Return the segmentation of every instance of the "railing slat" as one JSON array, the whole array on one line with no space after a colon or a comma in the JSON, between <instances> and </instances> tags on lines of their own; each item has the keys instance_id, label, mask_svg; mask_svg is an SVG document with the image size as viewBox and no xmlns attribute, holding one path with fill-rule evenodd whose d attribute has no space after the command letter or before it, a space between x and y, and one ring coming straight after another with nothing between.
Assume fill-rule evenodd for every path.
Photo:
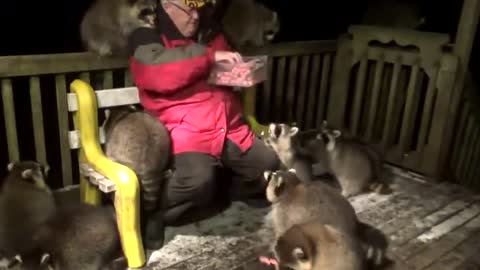
<instances>
[{"instance_id":1,"label":"railing slat","mask_svg":"<svg viewBox=\"0 0 480 270\"><path fill-rule=\"evenodd\" d=\"M90 73L88 72L81 72L79 76L79 78L87 83L91 84L89 83L91 83L90 80Z\"/></svg>"},{"instance_id":2,"label":"railing slat","mask_svg":"<svg viewBox=\"0 0 480 270\"><path fill-rule=\"evenodd\" d=\"M5 125L7 141L9 161L11 162L18 161L20 158L18 141L17 132L15 110L13 92L11 79L2 79L1 84L2 96L4 112Z\"/></svg>"},{"instance_id":3,"label":"railing slat","mask_svg":"<svg viewBox=\"0 0 480 270\"><path fill-rule=\"evenodd\" d=\"M71 154L69 146L69 124L68 119L69 115L68 111L67 94L66 82L65 75L60 74L55 76L55 84L57 100L58 122L59 129L60 149L62 168L62 177L64 186L69 186L73 184L72 173L72 165Z\"/></svg>"},{"instance_id":4,"label":"railing slat","mask_svg":"<svg viewBox=\"0 0 480 270\"><path fill-rule=\"evenodd\" d=\"M473 142L473 146L471 150L471 153L468 159L470 163L466 170L466 181L467 181L466 185L471 187L474 183L474 177L473 179L475 169L478 165L480 149L480 123L476 121L476 127L475 138L478 138Z\"/></svg>"},{"instance_id":5,"label":"railing slat","mask_svg":"<svg viewBox=\"0 0 480 270\"><path fill-rule=\"evenodd\" d=\"M47 154L45 142L45 132L43 120L43 113L42 104L41 91L40 80L38 76L31 76L30 79L30 93L31 101L32 117L34 133L34 138L36 157L37 161L47 165Z\"/></svg>"},{"instance_id":6,"label":"railing slat","mask_svg":"<svg viewBox=\"0 0 480 270\"><path fill-rule=\"evenodd\" d=\"M470 114L468 117L467 124L465 131L465 134L464 143L461 148L459 163L458 167L459 176L458 174L459 179L458 179L462 184L463 182L464 172L466 164L466 158L468 151L469 147L471 147L471 143L473 138L474 140L473 134L473 130L475 125L475 121L474 117Z\"/></svg>"},{"instance_id":7,"label":"railing slat","mask_svg":"<svg viewBox=\"0 0 480 270\"><path fill-rule=\"evenodd\" d=\"M274 106L275 104L274 110L270 111L270 118L271 116L273 121L277 121L281 119L283 103L283 91L285 79L286 58L284 57L280 57L278 61L276 73L275 93L274 102Z\"/></svg>"},{"instance_id":8,"label":"railing slat","mask_svg":"<svg viewBox=\"0 0 480 270\"><path fill-rule=\"evenodd\" d=\"M316 89L319 81L319 76L321 59L321 55L315 53L312 60L312 67L310 71L310 75L308 95L307 108L306 112L305 125L306 129L310 129L314 126L315 104L317 93Z\"/></svg>"},{"instance_id":9,"label":"railing slat","mask_svg":"<svg viewBox=\"0 0 480 270\"><path fill-rule=\"evenodd\" d=\"M103 72L103 81L102 86L103 84L103 89L112 89L113 87L113 71L109 70Z\"/></svg>"},{"instance_id":10,"label":"railing slat","mask_svg":"<svg viewBox=\"0 0 480 270\"><path fill-rule=\"evenodd\" d=\"M134 85L131 74L130 70L127 67L124 72L124 87L130 87Z\"/></svg>"},{"instance_id":11,"label":"railing slat","mask_svg":"<svg viewBox=\"0 0 480 270\"><path fill-rule=\"evenodd\" d=\"M396 99L397 95L397 91L399 87L398 83L399 81L399 77L401 69L401 64L400 60L394 64L393 71L392 79L390 85L387 104L387 110L385 120L384 128L382 134L382 147L386 147L391 140L391 136L393 127L392 122L395 103L399 101Z\"/></svg>"},{"instance_id":12,"label":"railing slat","mask_svg":"<svg viewBox=\"0 0 480 270\"><path fill-rule=\"evenodd\" d=\"M384 67L384 63L382 59L376 63L373 85L371 99L367 116L368 118L367 126L366 130L366 134L365 136L367 140L371 140L374 129L374 125L376 117L377 117L378 101L380 94L380 89Z\"/></svg>"},{"instance_id":13,"label":"railing slat","mask_svg":"<svg viewBox=\"0 0 480 270\"><path fill-rule=\"evenodd\" d=\"M287 114L286 117L286 121L289 122L293 122L294 120L294 111L295 103L297 75L298 61L298 56L294 56L290 58L288 74L288 77L286 97L286 102L283 107Z\"/></svg>"},{"instance_id":14,"label":"railing slat","mask_svg":"<svg viewBox=\"0 0 480 270\"><path fill-rule=\"evenodd\" d=\"M309 69L310 63L310 55L306 55L301 58L300 76L300 80L299 85L297 96L297 101L295 106L296 110L296 121L299 126L303 129L305 128L306 124L304 121L305 117L305 111L306 107L305 105L306 101L307 83Z\"/></svg>"},{"instance_id":15,"label":"railing slat","mask_svg":"<svg viewBox=\"0 0 480 270\"><path fill-rule=\"evenodd\" d=\"M331 71L331 65L333 54L328 53L323 56L322 63L322 68L320 86L319 90L317 110L316 123L316 127L321 127L322 121L326 118L325 111L326 113L325 107L327 103L326 101L327 97L327 92L328 90Z\"/></svg>"},{"instance_id":16,"label":"railing slat","mask_svg":"<svg viewBox=\"0 0 480 270\"><path fill-rule=\"evenodd\" d=\"M437 88L436 86L438 74L438 69L436 69L432 76L429 80L426 92L426 96L424 104L424 108L422 114L421 124L416 149L420 149L427 144L427 138L428 132L430 128L430 124L433 116L432 113L433 108L434 100L437 94Z\"/></svg>"},{"instance_id":17,"label":"railing slat","mask_svg":"<svg viewBox=\"0 0 480 270\"><path fill-rule=\"evenodd\" d=\"M350 117L351 121L350 128L350 132L353 134L357 134L360 123L361 113L365 89L365 83L367 75L367 68L368 60L366 56L360 60L358 71L356 77L355 87L355 91L353 103L353 110L350 111Z\"/></svg>"},{"instance_id":18,"label":"railing slat","mask_svg":"<svg viewBox=\"0 0 480 270\"><path fill-rule=\"evenodd\" d=\"M461 108L460 116L459 119L458 132L455 136L455 140L452 147L453 152L451 156L451 163L450 165L453 171L455 178L457 178L458 171L456 170L460 164L460 153L465 143L466 129L467 122L469 113L469 103L465 102Z\"/></svg>"},{"instance_id":19,"label":"railing slat","mask_svg":"<svg viewBox=\"0 0 480 270\"><path fill-rule=\"evenodd\" d=\"M264 120L268 119L269 112L271 111L271 105L272 99L271 101L272 91L272 83L273 63L273 58L269 56L267 64L267 79L263 84L263 94L262 119L265 119Z\"/></svg>"},{"instance_id":20,"label":"railing slat","mask_svg":"<svg viewBox=\"0 0 480 270\"><path fill-rule=\"evenodd\" d=\"M468 175L472 160L472 157L474 153L474 150L479 140L475 138L478 138L479 130L480 128L475 120L474 121L474 126L472 127L471 134L468 146L466 150L464 168L463 166L462 175L462 180L464 184L468 185L469 181L468 180Z\"/></svg>"},{"instance_id":21,"label":"railing slat","mask_svg":"<svg viewBox=\"0 0 480 270\"><path fill-rule=\"evenodd\" d=\"M411 75L409 81L407 89L407 94L405 108L403 116L400 134L399 145L401 151L407 151L407 145L411 136L411 124L412 120L415 100L416 94L416 86L418 79L420 68L418 65L414 65L411 70Z\"/></svg>"}]
</instances>

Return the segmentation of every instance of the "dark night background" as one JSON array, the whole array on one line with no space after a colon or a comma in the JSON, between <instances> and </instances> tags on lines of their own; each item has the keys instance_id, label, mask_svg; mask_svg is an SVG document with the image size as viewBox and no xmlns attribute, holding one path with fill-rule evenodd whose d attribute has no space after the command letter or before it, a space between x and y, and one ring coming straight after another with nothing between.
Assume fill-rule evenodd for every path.
<instances>
[{"instance_id":1,"label":"dark night background","mask_svg":"<svg viewBox=\"0 0 480 270\"><path fill-rule=\"evenodd\" d=\"M83 15L93 0L76 0L22 1L10 0L4 2L0 14L0 30L2 34L0 45L0 56L13 55L39 54L78 52L84 51L79 36L79 25ZM281 22L281 31L274 42L335 39L340 35L346 32L349 25L359 23L368 5L368 0L303 1L299 0L259 0L278 12ZM463 0L422 0L422 8L427 22L423 30L429 31L449 33L453 43ZM30 112L18 114L19 111L30 111L28 88L28 81L24 80L23 85L15 91L15 99L18 122L22 122L21 126L17 125L21 159L35 159L33 142L31 138L33 130L29 119L20 118L29 116ZM56 169L52 171L55 179L60 176L58 144L58 134L49 132L46 140L47 148L49 152L48 160L49 164L56 164ZM6 164L7 159L5 132L0 118L0 164ZM44 110L50 110L55 113L55 99L51 96L52 92L42 91ZM478 36L470 64L471 68L478 70L479 56L478 50L480 40ZM44 111L44 121L46 129L56 129L56 119L47 116ZM55 87L52 83L50 91ZM56 149L51 152L50 147Z\"/></svg>"},{"instance_id":2,"label":"dark night background","mask_svg":"<svg viewBox=\"0 0 480 270\"><path fill-rule=\"evenodd\" d=\"M0 55L38 54L72 52L83 51L79 38L78 27L83 14L93 0L83 0L15 1L9 0L4 3L0 18L1 31L3 35L0 45ZM262 0L270 7L278 11L282 24L282 29L275 42L287 41L329 39L334 39L340 34L345 32L349 24L358 23L368 4L368 0L303 1L299 0ZM463 1L455 0L422 0L422 7L427 19L427 25L425 30L450 33L453 39L456 29L461 7Z\"/></svg>"}]
</instances>

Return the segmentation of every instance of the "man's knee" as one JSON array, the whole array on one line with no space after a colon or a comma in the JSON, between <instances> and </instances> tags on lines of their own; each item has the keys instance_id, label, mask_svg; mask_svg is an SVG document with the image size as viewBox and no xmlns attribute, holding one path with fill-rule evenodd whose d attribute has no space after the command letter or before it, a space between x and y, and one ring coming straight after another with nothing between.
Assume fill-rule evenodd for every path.
<instances>
[{"instance_id":1,"label":"man's knee","mask_svg":"<svg viewBox=\"0 0 480 270\"><path fill-rule=\"evenodd\" d=\"M205 206L209 204L214 198L215 184L214 186L215 180L215 167L211 166L196 166L196 168L192 169L191 183L190 190L194 204L198 206Z\"/></svg>"},{"instance_id":2,"label":"man's knee","mask_svg":"<svg viewBox=\"0 0 480 270\"><path fill-rule=\"evenodd\" d=\"M179 197L187 201L191 201L194 205L199 206L207 205L213 200L215 185L214 186L216 168L208 158L203 158L196 158L189 157L176 160L175 169L175 175L170 185L169 196L176 197L181 201ZM175 200L177 199L173 198L171 199Z\"/></svg>"}]
</instances>

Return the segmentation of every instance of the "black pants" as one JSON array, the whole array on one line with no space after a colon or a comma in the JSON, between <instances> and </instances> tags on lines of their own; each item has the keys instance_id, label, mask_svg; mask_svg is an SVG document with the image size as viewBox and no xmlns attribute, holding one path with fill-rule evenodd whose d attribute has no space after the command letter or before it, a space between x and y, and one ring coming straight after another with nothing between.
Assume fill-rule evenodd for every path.
<instances>
[{"instance_id":1,"label":"black pants","mask_svg":"<svg viewBox=\"0 0 480 270\"><path fill-rule=\"evenodd\" d=\"M216 194L216 184L221 180L230 181L230 179L215 179L218 175L218 168L220 165L231 171L233 176L231 185L233 200L241 200L250 196L261 195L265 193L266 182L262 179L264 170L274 170L278 168L280 163L275 153L269 148L259 139L255 138L253 144L249 150L243 153L233 142L226 140L220 161L207 154L195 152L191 152L181 153L174 156L174 162L175 172L173 177L166 183L163 208L165 221L166 225L174 223L188 212L211 206Z\"/></svg>"}]
</instances>

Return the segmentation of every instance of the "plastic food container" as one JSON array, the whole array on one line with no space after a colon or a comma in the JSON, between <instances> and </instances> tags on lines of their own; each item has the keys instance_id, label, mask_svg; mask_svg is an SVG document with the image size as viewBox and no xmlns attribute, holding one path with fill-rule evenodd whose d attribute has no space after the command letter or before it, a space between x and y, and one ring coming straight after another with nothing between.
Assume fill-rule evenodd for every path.
<instances>
[{"instance_id":1,"label":"plastic food container","mask_svg":"<svg viewBox=\"0 0 480 270\"><path fill-rule=\"evenodd\" d=\"M244 87L250 87L266 80L267 78L267 71L268 55L263 55L259 56L242 57L243 62L232 64L226 62L224 63L217 62L212 69L207 83L223 86Z\"/></svg>"}]
</instances>

